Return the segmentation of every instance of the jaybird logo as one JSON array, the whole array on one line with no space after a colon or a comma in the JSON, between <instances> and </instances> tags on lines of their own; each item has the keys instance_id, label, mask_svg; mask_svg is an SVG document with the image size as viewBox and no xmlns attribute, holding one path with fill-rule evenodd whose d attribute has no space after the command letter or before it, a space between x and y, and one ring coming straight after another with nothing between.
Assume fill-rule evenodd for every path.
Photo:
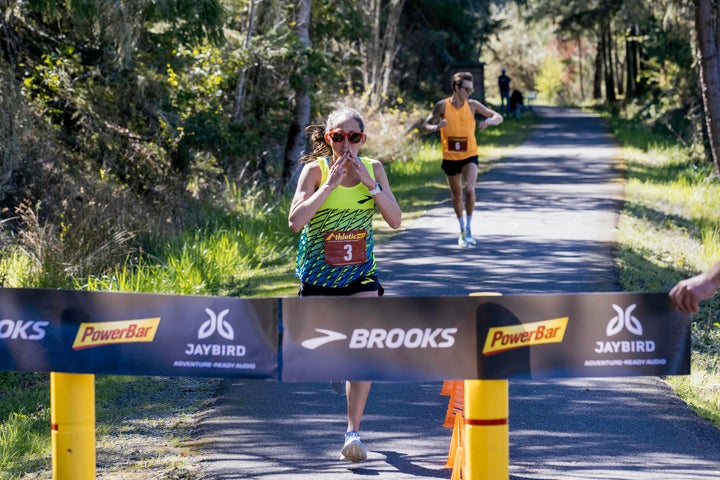
<instances>
[{"instance_id":1,"label":"jaybird logo","mask_svg":"<svg viewBox=\"0 0 720 480\"><path fill-rule=\"evenodd\" d=\"M198 339L204 339L209 337L217 331L222 337L228 340L234 340L234 331L232 327L224 318L229 313L229 309L222 310L218 316L213 311L206 307L205 311L209 317L200 327L198 333Z\"/></svg>"},{"instance_id":2,"label":"jaybird logo","mask_svg":"<svg viewBox=\"0 0 720 480\"><path fill-rule=\"evenodd\" d=\"M641 323L636 317L631 314L636 307L636 304L631 304L625 311L617 305L613 304L612 307L618 314L611 319L606 328L606 335L609 337L616 335L621 332L624 328L635 335L642 336L643 332L643 328Z\"/></svg>"},{"instance_id":3,"label":"jaybird logo","mask_svg":"<svg viewBox=\"0 0 720 480\"><path fill-rule=\"evenodd\" d=\"M347 335L342 333L330 330L317 328L315 331L324 335L320 337L311 338L301 342L301 346L308 349L313 350L319 348L319 347L332 342L347 339Z\"/></svg>"}]
</instances>

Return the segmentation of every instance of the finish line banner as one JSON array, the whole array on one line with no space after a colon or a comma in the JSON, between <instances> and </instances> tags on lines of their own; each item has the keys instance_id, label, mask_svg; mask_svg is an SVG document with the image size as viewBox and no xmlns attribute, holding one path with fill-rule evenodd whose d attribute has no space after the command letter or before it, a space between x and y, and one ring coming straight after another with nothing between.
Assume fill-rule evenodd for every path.
<instances>
[{"instance_id":1,"label":"finish line banner","mask_svg":"<svg viewBox=\"0 0 720 480\"><path fill-rule=\"evenodd\" d=\"M690 372L690 316L675 310L666 294L599 293L587 294L438 297L320 298L287 299L283 301L283 357L282 380L287 381L358 380L414 380L542 378L684 375Z\"/></svg>"},{"instance_id":2,"label":"finish line banner","mask_svg":"<svg viewBox=\"0 0 720 480\"><path fill-rule=\"evenodd\" d=\"M690 371L690 316L674 309L665 293L643 294L621 293L439 297L325 297L244 299L217 297L0 288L0 370L137 375L261 378L288 381L371 380L424 381L428 380L686 375Z\"/></svg>"},{"instance_id":3,"label":"finish line banner","mask_svg":"<svg viewBox=\"0 0 720 480\"><path fill-rule=\"evenodd\" d=\"M277 378L278 334L278 299L247 300L219 297L68 291L37 289L0 289L0 369L43 372L94 373L136 375Z\"/></svg>"}]
</instances>

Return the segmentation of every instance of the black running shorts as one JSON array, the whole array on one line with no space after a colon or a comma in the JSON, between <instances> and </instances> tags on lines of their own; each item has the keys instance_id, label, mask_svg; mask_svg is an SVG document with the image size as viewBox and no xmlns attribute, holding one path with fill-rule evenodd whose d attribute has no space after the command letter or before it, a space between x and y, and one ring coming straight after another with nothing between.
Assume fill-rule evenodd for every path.
<instances>
[{"instance_id":1,"label":"black running shorts","mask_svg":"<svg viewBox=\"0 0 720 480\"><path fill-rule=\"evenodd\" d=\"M469 163L473 163L478 166L478 156L474 156L463 160L443 160L441 167L447 176L452 176L463 173L462 172L463 167Z\"/></svg>"},{"instance_id":2,"label":"black running shorts","mask_svg":"<svg viewBox=\"0 0 720 480\"><path fill-rule=\"evenodd\" d=\"M358 279L349 284L344 287L328 287L318 286L302 282L300 288L298 295L302 297L309 296L349 296L360 292L377 291L379 296L384 295L384 289L379 282L376 275L374 275Z\"/></svg>"}]
</instances>

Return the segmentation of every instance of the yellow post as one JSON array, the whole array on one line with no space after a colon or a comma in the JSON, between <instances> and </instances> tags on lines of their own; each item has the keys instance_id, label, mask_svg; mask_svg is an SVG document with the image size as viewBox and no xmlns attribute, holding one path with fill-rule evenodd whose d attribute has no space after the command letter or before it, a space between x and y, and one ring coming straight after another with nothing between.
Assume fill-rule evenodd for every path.
<instances>
[{"instance_id":1,"label":"yellow post","mask_svg":"<svg viewBox=\"0 0 720 480\"><path fill-rule=\"evenodd\" d=\"M94 480L96 476L95 422L95 401L94 374L74 374L51 372L51 414L52 466L53 480Z\"/></svg>"},{"instance_id":2,"label":"yellow post","mask_svg":"<svg viewBox=\"0 0 720 480\"><path fill-rule=\"evenodd\" d=\"M509 380L465 380L465 403L464 407L465 419L465 453L467 478L474 480L509 480L509 426L508 422L509 406Z\"/></svg>"}]
</instances>

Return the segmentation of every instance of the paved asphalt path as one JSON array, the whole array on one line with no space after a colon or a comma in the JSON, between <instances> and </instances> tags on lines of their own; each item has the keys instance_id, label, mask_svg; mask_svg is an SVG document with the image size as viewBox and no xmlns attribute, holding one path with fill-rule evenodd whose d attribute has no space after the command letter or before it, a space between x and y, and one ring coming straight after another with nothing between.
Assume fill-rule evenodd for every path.
<instances>
[{"instance_id":1,"label":"paved asphalt path","mask_svg":"<svg viewBox=\"0 0 720 480\"><path fill-rule=\"evenodd\" d=\"M545 118L526 141L479 178L473 230L480 243L470 250L457 247L457 224L449 201L437 206L376 250L387 295L419 296L463 295L484 290L509 294L617 291L612 255L617 212L622 203L623 183L614 163L617 150L601 119L575 110L534 107ZM448 397L440 396L441 383L374 383L362 425L362 437L369 450L368 461L354 465L338 461L345 425L345 399L324 383L298 384L226 379L217 403L206 412L195 433L205 479L339 480L366 477L386 479L450 479L451 470L445 468L451 431L442 426ZM580 379L510 382L510 480L538 479L689 480L720 479L720 431L693 414L660 379L649 377L610 379Z\"/></svg>"}]
</instances>

